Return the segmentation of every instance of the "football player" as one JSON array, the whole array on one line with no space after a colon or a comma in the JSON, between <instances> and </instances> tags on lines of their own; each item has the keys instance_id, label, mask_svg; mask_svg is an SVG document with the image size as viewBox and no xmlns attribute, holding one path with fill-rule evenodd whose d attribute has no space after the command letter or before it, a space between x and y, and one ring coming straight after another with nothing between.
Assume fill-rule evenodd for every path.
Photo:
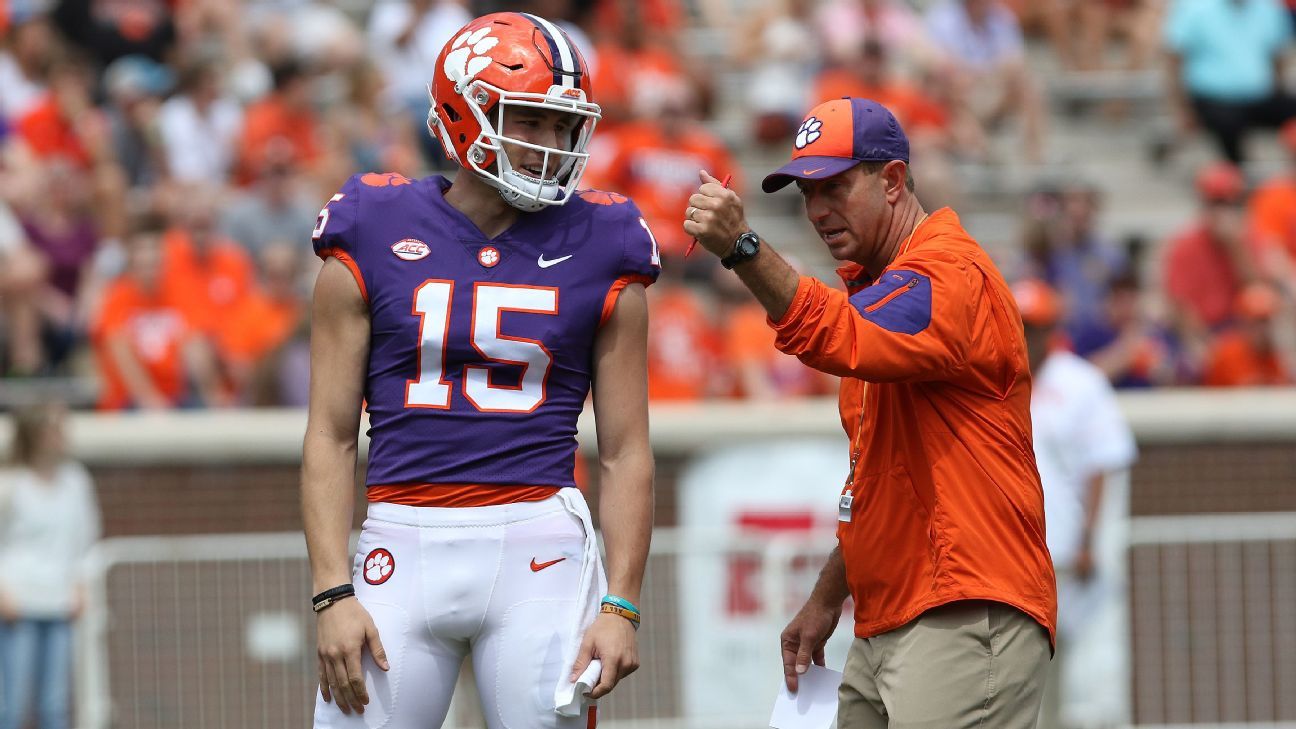
<instances>
[{"instance_id":1,"label":"football player","mask_svg":"<svg viewBox=\"0 0 1296 729\"><path fill-rule=\"evenodd\" d=\"M438 176L414 180L390 173L353 176L321 211L314 233L314 250L325 260L314 293L309 418L304 448L303 509L317 611L320 692L315 707L315 727L436 727L444 720L462 661L470 652L488 727L587 727L594 723L582 695L597 700L637 667L638 604L651 529L653 467L647 432L645 287L655 280L660 266L656 243L634 203L617 194L577 190L599 113L585 61L567 36L549 21L527 14L497 13L473 20L441 50L430 91L429 129L462 168L452 182ZM608 559L605 577L586 503L573 482L578 417L591 387L599 448L600 512ZM347 559L361 406L370 417L366 515L354 561Z\"/></svg>"}]
</instances>

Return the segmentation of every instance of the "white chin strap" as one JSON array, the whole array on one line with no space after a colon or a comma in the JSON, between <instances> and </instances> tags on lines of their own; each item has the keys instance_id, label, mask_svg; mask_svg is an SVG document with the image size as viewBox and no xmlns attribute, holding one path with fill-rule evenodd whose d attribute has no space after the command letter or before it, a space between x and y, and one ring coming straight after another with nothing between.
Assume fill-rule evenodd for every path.
<instances>
[{"instance_id":1,"label":"white chin strap","mask_svg":"<svg viewBox=\"0 0 1296 729\"><path fill-rule=\"evenodd\" d=\"M551 205L563 205L567 200L567 194L563 185L559 182L564 172L572 166L570 160L565 164L557 177L541 180L513 169L506 156L502 151L498 153L500 173L498 179L493 176L484 175L483 179L498 190L502 198L510 205L525 212L535 212ZM547 152L542 169L549 169Z\"/></svg>"}]
</instances>

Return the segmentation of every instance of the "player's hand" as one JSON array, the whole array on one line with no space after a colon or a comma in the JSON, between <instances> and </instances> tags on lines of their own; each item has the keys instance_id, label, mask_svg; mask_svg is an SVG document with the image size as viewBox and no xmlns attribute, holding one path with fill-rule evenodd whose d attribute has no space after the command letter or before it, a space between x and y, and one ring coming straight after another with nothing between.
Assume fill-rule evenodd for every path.
<instances>
[{"instance_id":1,"label":"player's hand","mask_svg":"<svg viewBox=\"0 0 1296 729\"><path fill-rule=\"evenodd\" d=\"M599 681L587 696L591 699L598 699L610 693L620 680L632 673L639 667L636 632L629 620L615 614L600 613L585 634L569 679L574 682L593 659L598 659L603 663Z\"/></svg>"},{"instance_id":2,"label":"player's hand","mask_svg":"<svg viewBox=\"0 0 1296 729\"><path fill-rule=\"evenodd\" d=\"M326 703L336 698L339 709L348 716L352 710L362 714L369 699L361 667L361 650L367 647L377 665L386 672L390 668L375 623L356 597L350 597L336 603L318 613L317 634L321 695Z\"/></svg>"},{"instance_id":3,"label":"player's hand","mask_svg":"<svg viewBox=\"0 0 1296 729\"><path fill-rule=\"evenodd\" d=\"M701 185L689 199L688 206L684 212L685 217L683 229L709 251L718 256L728 255L739 235L751 230L746 221L742 201L736 192L723 186L721 182L702 169L699 173Z\"/></svg>"},{"instance_id":4,"label":"player's hand","mask_svg":"<svg viewBox=\"0 0 1296 729\"><path fill-rule=\"evenodd\" d=\"M780 641L786 685L789 691L795 693L798 686L798 676L806 671L812 661L817 665L824 666L824 647L840 620L841 608L826 607L813 600L807 602L782 632Z\"/></svg>"}]
</instances>

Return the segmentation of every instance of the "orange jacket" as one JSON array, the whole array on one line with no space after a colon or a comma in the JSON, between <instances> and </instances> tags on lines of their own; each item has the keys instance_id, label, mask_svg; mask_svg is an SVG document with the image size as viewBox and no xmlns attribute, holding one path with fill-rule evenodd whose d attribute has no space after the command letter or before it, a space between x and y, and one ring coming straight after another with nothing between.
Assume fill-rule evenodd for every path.
<instances>
[{"instance_id":1,"label":"orange jacket","mask_svg":"<svg viewBox=\"0 0 1296 729\"><path fill-rule=\"evenodd\" d=\"M1053 633L1056 619L1056 582L1045 540L1043 498L1031 442L1030 377L1020 315L1006 282L986 254L962 227L954 211L941 209L922 222L889 267L870 286L857 288L864 270L856 264L842 269L850 295L803 276L788 312L775 326L778 347L819 370L841 376L840 411L857 466L843 493L838 536L855 609L856 635L867 638L903 625L929 609L955 600L978 599L1007 603L1027 613Z\"/></svg>"}]
</instances>

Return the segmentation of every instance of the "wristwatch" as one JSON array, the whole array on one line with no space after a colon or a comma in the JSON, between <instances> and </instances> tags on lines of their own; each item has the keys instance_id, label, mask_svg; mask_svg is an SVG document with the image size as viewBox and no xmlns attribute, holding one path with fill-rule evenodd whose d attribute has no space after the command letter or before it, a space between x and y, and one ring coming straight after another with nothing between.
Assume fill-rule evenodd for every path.
<instances>
[{"instance_id":1,"label":"wristwatch","mask_svg":"<svg viewBox=\"0 0 1296 729\"><path fill-rule=\"evenodd\" d=\"M754 232L748 231L737 238L729 255L720 260L723 267L731 270L737 265L756 257L760 249L760 239Z\"/></svg>"}]
</instances>

